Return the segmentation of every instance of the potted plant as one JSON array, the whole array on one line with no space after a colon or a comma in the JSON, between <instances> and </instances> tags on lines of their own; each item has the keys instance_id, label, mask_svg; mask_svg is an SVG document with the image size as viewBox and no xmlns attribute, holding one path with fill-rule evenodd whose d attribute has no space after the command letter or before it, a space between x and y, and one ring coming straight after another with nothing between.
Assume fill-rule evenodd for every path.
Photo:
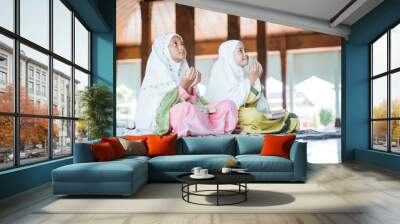
<instances>
[{"instance_id":1,"label":"potted plant","mask_svg":"<svg viewBox=\"0 0 400 224\"><path fill-rule=\"evenodd\" d=\"M89 141L90 140L96 139L110 135L107 130L112 126L113 104L113 100L112 93L109 88L104 85L100 84L96 84L87 87L80 93L79 104L81 111L81 119L85 122L83 122L87 128Z\"/></svg>"}]
</instances>

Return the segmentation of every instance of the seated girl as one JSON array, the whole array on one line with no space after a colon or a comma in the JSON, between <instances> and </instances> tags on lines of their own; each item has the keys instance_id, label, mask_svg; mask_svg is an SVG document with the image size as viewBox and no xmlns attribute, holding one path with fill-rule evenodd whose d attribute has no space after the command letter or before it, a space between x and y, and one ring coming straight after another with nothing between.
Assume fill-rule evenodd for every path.
<instances>
[{"instance_id":1,"label":"seated girl","mask_svg":"<svg viewBox=\"0 0 400 224\"><path fill-rule=\"evenodd\" d=\"M284 111L282 116L278 119L269 119L269 108L266 100L263 94L263 88L259 78L264 70L258 61L254 61L250 63L247 55L245 51L243 43L237 40L230 40L223 43L219 48L219 55L217 60L213 66L209 80L205 96L208 101L215 102L222 100L231 100L235 103L236 107L239 111L239 120L238 129L245 133L271 133L294 132L299 129L299 121L296 115L288 112ZM248 72L244 67L248 65Z\"/></svg>"},{"instance_id":2,"label":"seated girl","mask_svg":"<svg viewBox=\"0 0 400 224\"><path fill-rule=\"evenodd\" d=\"M196 86L201 80L201 74L194 68L189 68L186 59L186 50L184 46L182 38L176 33L166 33L155 40L152 47L152 51L148 60L144 79L140 91L136 114L136 128L142 133L153 133L161 135L171 132L179 136L198 135L225 134L229 134L234 130L238 120L237 111L233 102L229 100L220 101L209 104L197 94Z\"/></svg>"}]
</instances>

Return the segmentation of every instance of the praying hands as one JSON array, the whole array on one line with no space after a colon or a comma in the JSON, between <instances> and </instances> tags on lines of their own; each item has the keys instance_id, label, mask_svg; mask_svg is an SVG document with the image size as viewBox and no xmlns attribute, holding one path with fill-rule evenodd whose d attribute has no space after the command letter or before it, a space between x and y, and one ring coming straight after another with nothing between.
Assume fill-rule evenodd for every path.
<instances>
[{"instance_id":1,"label":"praying hands","mask_svg":"<svg viewBox=\"0 0 400 224\"><path fill-rule=\"evenodd\" d=\"M187 69L181 80L180 85L183 89L185 89L190 95L192 92L192 88L201 82L201 73L193 67L189 67L191 68Z\"/></svg>"},{"instance_id":2,"label":"praying hands","mask_svg":"<svg viewBox=\"0 0 400 224\"><path fill-rule=\"evenodd\" d=\"M249 76L249 80L251 85L255 85L254 84L258 78L260 78L261 75L263 71L263 69L261 65L258 61L254 60L253 60L249 62L248 68Z\"/></svg>"}]
</instances>

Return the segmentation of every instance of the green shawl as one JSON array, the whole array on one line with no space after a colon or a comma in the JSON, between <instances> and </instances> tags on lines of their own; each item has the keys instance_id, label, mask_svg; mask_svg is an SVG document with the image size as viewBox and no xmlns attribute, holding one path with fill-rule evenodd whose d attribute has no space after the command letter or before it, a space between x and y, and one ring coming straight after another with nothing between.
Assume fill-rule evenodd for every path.
<instances>
[{"instance_id":1,"label":"green shawl","mask_svg":"<svg viewBox=\"0 0 400 224\"><path fill-rule=\"evenodd\" d=\"M157 110L156 119L156 134L159 135L164 135L168 133L169 131L169 112L172 107L179 103L182 103L186 101L179 97L179 87L176 87L167 93L162 100ZM207 101L202 97L196 93L197 100L195 104L203 113L209 113L208 109L207 105L208 105Z\"/></svg>"}]
</instances>

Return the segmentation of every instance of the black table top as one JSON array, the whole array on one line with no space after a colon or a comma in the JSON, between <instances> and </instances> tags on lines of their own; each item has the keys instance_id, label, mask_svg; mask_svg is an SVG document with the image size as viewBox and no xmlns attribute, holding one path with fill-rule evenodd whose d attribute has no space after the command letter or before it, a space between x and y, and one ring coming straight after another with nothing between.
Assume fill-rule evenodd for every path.
<instances>
[{"instance_id":1,"label":"black table top","mask_svg":"<svg viewBox=\"0 0 400 224\"><path fill-rule=\"evenodd\" d=\"M189 176L193 173L188 173L186 174L178 175L177 180L183 183L190 184L227 184L246 183L251 182L255 180L254 176L248 173L229 173L225 174L221 173L214 173L212 174L216 177L209 179L194 179Z\"/></svg>"}]
</instances>

